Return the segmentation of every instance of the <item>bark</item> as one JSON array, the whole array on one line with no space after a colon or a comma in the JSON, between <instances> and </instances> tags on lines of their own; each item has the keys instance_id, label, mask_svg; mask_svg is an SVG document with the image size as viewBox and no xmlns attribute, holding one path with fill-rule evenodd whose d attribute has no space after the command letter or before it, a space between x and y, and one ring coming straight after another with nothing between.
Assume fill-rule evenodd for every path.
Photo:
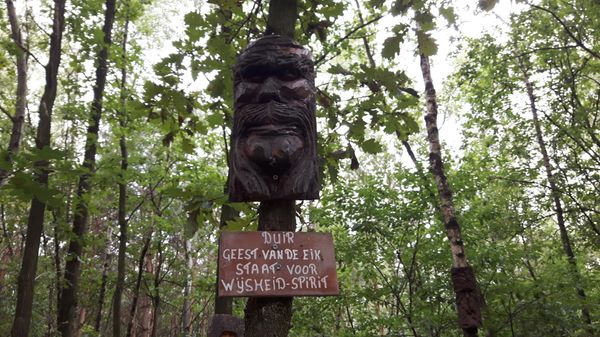
<instances>
[{"instance_id":1,"label":"bark","mask_svg":"<svg viewBox=\"0 0 600 337\"><path fill-rule=\"evenodd\" d=\"M81 259L83 248L84 237L87 231L88 221L88 207L86 199L91 190L91 178L95 168L98 134L101 116L104 91L108 69L108 50L112 42L112 31L115 14L115 0L106 0L105 16L102 30L104 35L103 44L99 50L97 57L97 63L95 83L93 91L94 96L91 106L91 117L87 130L84 157L82 165L84 172L79 178L77 194L77 202L73 219L73 231L74 237L69 244L64 276L64 285L62 290L58 316L59 330L63 337L72 337L77 327L76 317L76 310L78 303L78 289L81 270Z\"/></svg>"},{"instance_id":2,"label":"bark","mask_svg":"<svg viewBox=\"0 0 600 337\"><path fill-rule=\"evenodd\" d=\"M22 131L24 122L27 99L27 55L23 49L23 41L19 22L14 5L12 0L6 0L7 10L9 20L11 29L11 37L19 49L16 56L17 78L16 98L15 107L15 114L11 118L12 124L12 128L6 155L5 159L7 163L12 163L13 156L18 152L22 135ZM0 169L0 188L6 183L8 175L8 171L4 169Z\"/></svg>"},{"instance_id":3,"label":"bark","mask_svg":"<svg viewBox=\"0 0 600 337\"><path fill-rule=\"evenodd\" d=\"M139 324L135 324L136 337L149 337L152 331L153 308L151 299L146 290L139 298L139 302L136 316L136 320ZM148 254L145 259L144 272L151 275L154 271L153 260L152 255Z\"/></svg>"},{"instance_id":4,"label":"bark","mask_svg":"<svg viewBox=\"0 0 600 337\"><path fill-rule=\"evenodd\" d=\"M34 284L37 267L38 254L45 213L46 204L34 196L32 200L28 218L25 246L22 255L23 259L18 281L17 300L14 319L11 331L11 337L28 337L31 319L34 290ZM40 150L50 145L51 135L51 118L57 91L57 75L60 63L62 37L64 26L65 0L55 0L52 30L50 38L49 58L45 71L45 85L38 111L39 121L36 136L36 148ZM36 170L36 181L43 186L48 186L48 159L33 163Z\"/></svg>"},{"instance_id":5,"label":"bark","mask_svg":"<svg viewBox=\"0 0 600 337\"><path fill-rule=\"evenodd\" d=\"M231 315L233 307L232 305L233 301L231 297L216 297L215 302L214 314L226 314ZM239 212L235 209L227 204L223 204L221 208L220 224L220 228L223 229L227 225L227 221L233 220L239 217ZM224 192L227 193L227 191Z\"/></svg>"},{"instance_id":6,"label":"bark","mask_svg":"<svg viewBox=\"0 0 600 337\"><path fill-rule=\"evenodd\" d=\"M233 308L233 300L229 297L217 297L218 281L218 276L215 280L216 286L215 291L214 314L226 314L231 315ZM222 229L227 225L227 222L239 217L239 212L227 204L222 204L221 209L219 228ZM229 152L225 128L226 124L223 124L223 139L227 162L229 162ZM231 36L231 30L229 26L224 23L221 28L221 33L225 36ZM232 15L232 10L224 10L223 15L225 19L225 23L231 21ZM226 181L224 187L224 194L228 195L228 181ZM232 121L232 118L225 113L225 120ZM226 125L231 129L232 125Z\"/></svg>"},{"instance_id":7,"label":"bark","mask_svg":"<svg viewBox=\"0 0 600 337\"><path fill-rule=\"evenodd\" d=\"M157 245L157 265L154 276L154 292L152 298L153 305L154 309L153 322L151 334L151 337L156 337L159 328L160 306L161 302L160 293L161 273L163 260L162 243L159 234L159 239Z\"/></svg>"},{"instance_id":8,"label":"bark","mask_svg":"<svg viewBox=\"0 0 600 337\"><path fill-rule=\"evenodd\" d=\"M533 85L531 81L526 67L523 61L519 58L519 65L521 69L525 86L529 100L531 113L536 135L536 139L541 153L552 201L553 201L561 240L563 248L568 260L571 276L573 280L576 291L584 304L586 297L585 291L581 285L580 276L577 266L576 258L573 250L572 245L566 226L562 204L560 197L560 192L557 186L556 178L553 173L552 167L543 136L540 124ZM582 304L581 312L583 320L586 325L590 335L594 335L594 329L592 325L590 311L587 305Z\"/></svg>"},{"instance_id":9,"label":"bark","mask_svg":"<svg viewBox=\"0 0 600 337\"><path fill-rule=\"evenodd\" d=\"M193 260L191 254L191 240L187 239L184 244L185 244L185 256L187 271L186 280L184 290L184 301L182 315L182 328L184 337L190 337L192 330L192 314L191 310L192 298L191 299L193 268Z\"/></svg>"},{"instance_id":10,"label":"bark","mask_svg":"<svg viewBox=\"0 0 600 337\"><path fill-rule=\"evenodd\" d=\"M465 336L478 336L478 329L481 325L481 316L480 312L481 300L477 287L473 271L468 265L461 236L460 226L455 214L452 193L445 175L437 122L438 109L435 89L431 77L429 58L421 53L420 58L420 64L425 87L427 111L425 117L429 147L429 163L431 172L435 180L439 196L441 216L451 248L453 264L452 277L456 298L459 322Z\"/></svg>"},{"instance_id":11,"label":"bark","mask_svg":"<svg viewBox=\"0 0 600 337\"><path fill-rule=\"evenodd\" d=\"M265 35L276 34L294 39L295 35L295 25L298 15L298 0L271 0L270 2L267 25Z\"/></svg>"},{"instance_id":12,"label":"bark","mask_svg":"<svg viewBox=\"0 0 600 337\"><path fill-rule=\"evenodd\" d=\"M98 309L95 321L94 327L95 331L100 332L101 325L102 315L105 299L107 285L108 273L110 265L110 254L107 247L104 254L104 261L102 274L101 281L101 286L98 301ZM108 235L109 239L112 235L110 230ZM109 245L109 242L106 243Z\"/></svg>"},{"instance_id":13,"label":"bark","mask_svg":"<svg viewBox=\"0 0 600 337\"><path fill-rule=\"evenodd\" d=\"M45 320L46 318L46 331L45 336L52 336L54 328L53 326L55 322L54 318L56 314L53 314L54 302L53 304L54 298L54 289L51 285L48 290L48 295L46 315ZM48 239L46 235L42 232L42 250L46 256L49 255L48 250Z\"/></svg>"},{"instance_id":14,"label":"bark","mask_svg":"<svg viewBox=\"0 0 600 337\"><path fill-rule=\"evenodd\" d=\"M11 237L7 228L5 216L5 208L4 204L0 204L0 221L2 229L2 239L0 243L5 242L5 248L0 251L0 305L3 305L3 299L7 297L3 295L3 291L5 286L5 276L8 269L9 261L13 258L14 254L12 246Z\"/></svg>"},{"instance_id":15,"label":"bark","mask_svg":"<svg viewBox=\"0 0 600 337\"><path fill-rule=\"evenodd\" d=\"M245 337L283 337L287 336L291 327L292 307L292 297L270 297L262 298L252 297L248 299L245 311ZM283 200L261 202L259 210L259 219L258 230L263 231L295 231L296 226L295 219L295 201Z\"/></svg>"},{"instance_id":16,"label":"bark","mask_svg":"<svg viewBox=\"0 0 600 337\"><path fill-rule=\"evenodd\" d=\"M119 141L121 156L121 169L119 176L118 222L120 235L119 236L119 242L117 268L117 277L113 299L113 337L120 337L121 327L121 304L124 285L125 273L125 261L128 237L128 222L126 218L127 190L127 185L124 175L128 167L128 151L124 131ZM129 21L129 1L126 4L126 19L124 29L122 44L122 62L120 92L121 103L120 124L121 128L125 128L127 115L126 107L127 99L126 89L127 77L127 45Z\"/></svg>"},{"instance_id":17,"label":"bark","mask_svg":"<svg viewBox=\"0 0 600 337\"><path fill-rule=\"evenodd\" d=\"M149 249L152 237L152 232L149 232L146 237L142 249L138 263L138 274L136 280L135 288L133 290L132 302L131 304L129 321L127 327L127 337L131 337L133 335L135 326L134 325L138 303L142 279L144 271L144 261Z\"/></svg>"}]
</instances>

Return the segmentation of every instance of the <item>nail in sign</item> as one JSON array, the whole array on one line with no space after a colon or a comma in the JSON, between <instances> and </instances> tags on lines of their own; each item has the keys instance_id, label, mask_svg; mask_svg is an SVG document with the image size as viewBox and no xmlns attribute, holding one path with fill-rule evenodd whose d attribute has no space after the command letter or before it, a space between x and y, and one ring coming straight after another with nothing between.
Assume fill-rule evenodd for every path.
<instances>
[{"instance_id":1,"label":"nail in sign","mask_svg":"<svg viewBox=\"0 0 600 337\"><path fill-rule=\"evenodd\" d=\"M336 264L332 236L328 233L316 233L269 231L254 231L252 232L222 232L219 243L218 280L218 296L223 297L309 296L316 296L339 295L336 271Z\"/></svg>"}]
</instances>

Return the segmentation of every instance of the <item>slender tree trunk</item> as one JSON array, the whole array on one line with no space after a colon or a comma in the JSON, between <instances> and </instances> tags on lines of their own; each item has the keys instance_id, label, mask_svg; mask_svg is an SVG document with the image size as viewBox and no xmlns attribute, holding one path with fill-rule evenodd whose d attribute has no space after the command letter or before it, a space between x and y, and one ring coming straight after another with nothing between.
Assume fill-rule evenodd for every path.
<instances>
[{"instance_id":1,"label":"slender tree trunk","mask_svg":"<svg viewBox=\"0 0 600 337\"><path fill-rule=\"evenodd\" d=\"M118 224L120 233L119 238L118 258L117 267L117 277L113 299L113 337L120 337L121 327L121 304L124 285L125 273L125 263L128 235L128 221L126 217L127 191L127 184L125 180L125 173L128 167L128 153L125 134L123 129L119 142L121 157L121 169L119 176ZM126 91L127 77L127 45L130 9L128 0L125 5L126 7L126 19L124 29L122 44L122 61L120 91L121 104L120 127L124 129L127 123L127 95Z\"/></svg>"},{"instance_id":2,"label":"slender tree trunk","mask_svg":"<svg viewBox=\"0 0 600 337\"><path fill-rule=\"evenodd\" d=\"M233 300L229 297L218 297L218 277L216 277L215 282L216 286L215 291L214 314L223 314L232 315L232 308ZM227 222L239 217L239 212L226 203L221 206L221 210L219 228L221 231L227 224ZM231 128L233 126L223 124L223 139L226 156L228 156L229 152L225 128L227 127ZM231 27L224 23L221 28L221 33L228 38L231 34ZM233 14L231 10L223 10L223 16L226 22L230 22ZM225 120L232 121L233 119L228 114L228 112L224 112ZM224 194L228 195L228 181L226 181L224 187ZM229 158L227 157L227 162L229 162Z\"/></svg>"},{"instance_id":3,"label":"slender tree trunk","mask_svg":"<svg viewBox=\"0 0 600 337\"><path fill-rule=\"evenodd\" d=\"M46 330L45 335L50 337L53 333L53 326L55 322L54 317L56 316L53 314L54 302L53 304L54 298L54 287L50 286L48 290L48 295L46 315ZM42 231L42 250L46 256L49 255L48 248L48 239L46 235Z\"/></svg>"},{"instance_id":4,"label":"slender tree trunk","mask_svg":"<svg viewBox=\"0 0 600 337\"><path fill-rule=\"evenodd\" d=\"M3 303L6 296L3 295L3 291L5 286L5 276L8 269L9 262L14 256L12 245L12 235L10 235L7 226L5 216L5 208L4 204L0 204L0 221L2 229L2 239L0 242L5 242L5 248L0 251L0 305L8 305L7 303Z\"/></svg>"},{"instance_id":5,"label":"slender tree trunk","mask_svg":"<svg viewBox=\"0 0 600 337\"><path fill-rule=\"evenodd\" d=\"M150 337L152 329L153 310L153 306L152 301L149 295L147 287L144 287L146 290L139 295L139 302L137 311L136 316L136 321L139 323L134 326L134 331L136 331L135 337ZM154 271L153 258L151 254L147 254L145 259L144 266L144 273L148 275L153 275Z\"/></svg>"},{"instance_id":6,"label":"slender tree trunk","mask_svg":"<svg viewBox=\"0 0 600 337\"><path fill-rule=\"evenodd\" d=\"M60 247L59 232L58 219L53 226L54 248L54 256L55 280L54 285L56 296L56 303L57 307L60 302L61 290L61 281L62 275L61 266ZM70 183L68 184L67 191L67 199L64 218L66 223L68 223L71 202L71 195L72 191ZM58 312L55 317L56 321L56 327L58 327Z\"/></svg>"},{"instance_id":7,"label":"slender tree trunk","mask_svg":"<svg viewBox=\"0 0 600 337\"><path fill-rule=\"evenodd\" d=\"M80 176L77 193L78 197L73 220L73 232L75 236L69 243L64 279L65 283L62 292L58 318L60 331L63 337L72 337L78 324L75 315L78 303L78 289L81 270L81 260L84 237L87 231L88 219L88 207L86 199L91 189L91 177L95 169L98 133L102 110L102 104L108 69L108 50L112 42L112 31L115 14L115 0L106 0L105 16L102 30L104 35L103 44L98 53L95 84L93 89L94 95L91 107L91 114L87 132L84 157L82 167L85 172Z\"/></svg>"},{"instance_id":8,"label":"slender tree trunk","mask_svg":"<svg viewBox=\"0 0 600 337\"><path fill-rule=\"evenodd\" d=\"M232 298L228 297L216 297L215 301L214 314L226 314L231 315L233 308L232 304L233 304ZM235 209L227 204L223 204L221 208L220 223L220 230L227 226L227 222L235 219L239 217L239 212ZM227 188L225 188L225 192L227 195Z\"/></svg>"},{"instance_id":9,"label":"slender tree trunk","mask_svg":"<svg viewBox=\"0 0 600 337\"><path fill-rule=\"evenodd\" d=\"M193 269L193 260L191 254L191 250L192 246L191 243L191 239L186 239L184 245L185 243L185 257L187 270L186 273L186 280L184 290L184 301L182 313L182 328L184 337L190 337L192 330L192 314L191 307L192 301L191 294L193 282L192 283Z\"/></svg>"},{"instance_id":10,"label":"slender tree trunk","mask_svg":"<svg viewBox=\"0 0 600 337\"><path fill-rule=\"evenodd\" d=\"M109 269L110 267L110 262L111 258L108 247L104 251L104 260L101 281L101 286L98 301L98 310L96 314L95 324L94 327L95 331L100 332L102 318L102 314L105 300ZM112 235L112 232L109 228L108 235L109 240ZM108 241L107 246L111 243Z\"/></svg>"},{"instance_id":11,"label":"slender tree trunk","mask_svg":"<svg viewBox=\"0 0 600 337\"><path fill-rule=\"evenodd\" d=\"M28 218L27 233L21 268L18 279L17 300L14 319L11 331L11 337L23 337L28 336L30 327L34 289L34 284L37 268L38 253L40 242L40 237L43 227L46 204L34 196L32 200ZM46 81L39 107L39 119L36 137L36 148L40 150L50 145L51 135L51 116L56 96L57 84L57 75L60 62L62 38L64 26L65 0L55 0L54 4L53 25L50 41L49 58L46 68ZM47 159L33 163L37 174L36 179L38 183L47 186L49 172Z\"/></svg>"},{"instance_id":12,"label":"slender tree trunk","mask_svg":"<svg viewBox=\"0 0 600 337\"><path fill-rule=\"evenodd\" d=\"M291 327L292 307L292 297L268 297L262 298L252 297L248 299L245 311L245 337L287 337ZM263 231L295 231L296 226L295 219L295 201L283 200L261 202L259 210L259 219L258 230Z\"/></svg>"},{"instance_id":13,"label":"slender tree trunk","mask_svg":"<svg viewBox=\"0 0 600 337\"><path fill-rule=\"evenodd\" d=\"M27 54L23 49L23 41L19 22L14 5L12 0L6 0L7 11L11 29L11 37L19 49L16 56L17 76L16 102L15 107L15 114L11 116L12 128L6 155L5 159L7 163L12 163L13 155L18 152L22 135L22 131L25 118L25 114L27 99ZM0 169L0 188L6 183L8 175L8 171L4 169Z\"/></svg>"},{"instance_id":14,"label":"slender tree trunk","mask_svg":"<svg viewBox=\"0 0 600 337\"><path fill-rule=\"evenodd\" d=\"M581 310L583 320L591 336L595 333L592 325L591 316L588 306L585 304L586 296L585 292L581 284L580 275L577 266L576 258L573 250L571 241L565 224L564 213L560 196L560 192L558 188L544 140L538 115L533 85L530 80L527 69L523 61L519 58L519 63L528 95L537 142L540 149L550 191L552 200L554 204L560 236L564 251L567 257L570 268L571 275L577 293L583 302Z\"/></svg>"},{"instance_id":15,"label":"slender tree trunk","mask_svg":"<svg viewBox=\"0 0 600 337\"><path fill-rule=\"evenodd\" d=\"M152 326L151 337L156 337L159 328L160 306L161 303L160 292L161 274L163 259L161 236L159 232L159 237L157 245L157 266L155 270L154 281L154 290L152 298L153 302L154 310L153 324Z\"/></svg>"},{"instance_id":16,"label":"slender tree trunk","mask_svg":"<svg viewBox=\"0 0 600 337\"><path fill-rule=\"evenodd\" d=\"M144 269L144 264L145 258L149 249L152 237L152 232L149 232L146 237L144 243L138 262L138 275L137 275L135 287L133 291L132 301L131 305L129 321L127 327L127 337L132 337L134 330L134 325L138 303L139 296Z\"/></svg>"},{"instance_id":17,"label":"slender tree trunk","mask_svg":"<svg viewBox=\"0 0 600 337\"><path fill-rule=\"evenodd\" d=\"M421 53L420 58L420 64L425 87L427 112L425 118L430 153L429 158L430 170L435 179L439 195L441 216L451 248L453 264L452 277L454 289L456 296L459 324L465 336L478 336L478 328L482 325L480 312L481 300L472 268L468 265L461 236L460 226L456 217L453 201L452 192L447 181L444 170L441 147L437 123L438 108L435 89L431 77L429 58Z\"/></svg>"}]
</instances>

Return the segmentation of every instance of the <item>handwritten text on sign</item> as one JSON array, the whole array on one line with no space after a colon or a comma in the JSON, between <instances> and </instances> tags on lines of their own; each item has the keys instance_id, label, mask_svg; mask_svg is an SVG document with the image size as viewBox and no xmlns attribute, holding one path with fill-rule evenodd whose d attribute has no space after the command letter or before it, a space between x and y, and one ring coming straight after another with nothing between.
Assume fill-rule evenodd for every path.
<instances>
[{"instance_id":1,"label":"handwritten text on sign","mask_svg":"<svg viewBox=\"0 0 600 337\"><path fill-rule=\"evenodd\" d=\"M339 294L336 272L336 267L332 236L327 233L310 233L273 231L267 232L260 231L256 232L222 232L220 240L219 249L218 296L310 296L335 295Z\"/></svg>"}]
</instances>

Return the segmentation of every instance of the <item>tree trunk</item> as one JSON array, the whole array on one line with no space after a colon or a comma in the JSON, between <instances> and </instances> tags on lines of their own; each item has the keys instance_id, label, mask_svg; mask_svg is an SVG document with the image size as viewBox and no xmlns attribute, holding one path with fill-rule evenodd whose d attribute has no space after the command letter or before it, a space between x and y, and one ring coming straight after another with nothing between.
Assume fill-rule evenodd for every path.
<instances>
[{"instance_id":1,"label":"tree trunk","mask_svg":"<svg viewBox=\"0 0 600 337\"><path fill-rule=\"evenodd\" d=\"M139 323L134 326L136 332L135 337L150 337L152 329L153 310L153 306L152 301L147 291L145 291L139 295L139 302L137 311L136 316L136 321ZM154 273L153 259L151 254L147 254L145 259L144 266L144 273L151 275Z\"/></svg>"},{"instance_id":2,"label":"tree trunk","mask_svg":"<svg viewBox=\"0 0 600 337\"><path fill-rule=\"evenodd\" d=\"M437 125L437 114L438 114L436 93L431 76L429 58L421 53L420 58L420 64L425 87L427 111L425 118L430 153L429 158L430 170L435 179L439 195L441 216L451 248L453 264L452 273L452 279L455 293L460 327L463 331L464 336L478 336L478 328L482 325L480 309L481 305L481 298L477 286L473 269L467 264L461 233L460 226L456 217L453 202L452 192L448 184L443 165L441 147Z\"/></svg>"},{"instance_id":3,"label":"tree trunk","mask_svg":"<svg viewBox=\"0 0 600 337\"><path fill-rule=\"evenodd\" d=\"M186 272L186 280L184 290L184 300L182 314L182 328L184 337L190 337L192 330L192 310L191 312L192 297L191 293L193 284L192 280L193 276L193 262L191 249L192 247L191 243L191 239L186 239L184 243L185 247Z\"/></svg>"},{"instance_id":4,"label":"tree trunk","mask_svg":"<svg viewBox=\"0 0 600 337\"><path fill-rule=\"evenodd\" d=\"M298 0L272 0L270 1L267 25L265 35L275 34L288 37L294 39L295 35L295 25L298 15Z\"/></svg>"},{"instance_id":5,"label":"tree trunk","mask_svg":"<svg viewBox=\"0 0 600 337\"><path fill-rule=\"evenodd\" d=\"M157 247L157 265L154 276L154 290L152 298L154 310L153 324L152 326L151 337L156 337L159 328L160 306L161 303L160 292L161 274L163 259L161 236L159 232Z\"/></svg>"},{"instance_id":6,"label":"tree trunk","mask_svg":"<svg viewBox=\"0 0 600 337\"><path fill-rule=\"evenodd\" d=\"M245 337L287 337L291 327L292 307L292 297L268 297L262 298L252 297L248 299L245 311ZM258 230L263 231L295 231L296 226L295 219L295 201L284 200L261 202L259 210L259 219Z\"/></svg>"},{"instance_id":7,"label":"tree trunk","mask_svg":"<svg viewBox=\"0 0 600 337\"><path fill-rule=\"evenodd\" d=\"M232 298L228 297L216 297L215 302L214 314L226 314L231 315L233 308L232 304L233 304ZM239 212L235 209L227 204L223 204L221 208L220 223L220 229L222 229L227 225L227 221L233 220L239 217ZM224 192L227 193L227 188Z\"/></svg>"},{"instance_id":8,"label":"tree trunk","mask_svg":"<svg viewBox=\"0 0 600 337\"><path fill-rule=\"evenodd\" d=\"M100 332L102 316L103 308L105 300L106 291L107 285L108 274L110 266L110 262L111 258L108 247L106 247L104 254L104 260L102 272L101 282L101 286L98 301L98 310L96 314L95 324L94 327L95 331ZM110 244L110 239L112 236L112 231L109 227L107 238L108 236L107 246Z\"/></svg>"},{"instance_id":9,"label":"tree trunk","mask_svg":"<svg viewBox=\"0 0 600 337\"><path fill-rule=\"evenodd\" d=\"M0 208L0 221L2 229L2 241L6 242L5 248L0 251L0 299L8 298L2 294L5 286L5 277L8 270L9 262L14 257L14 253L12 243L12 235L9 234L5 217L5 205L1 203ZM4 301L0 300L0 305L4 305Z\"/></svg>"},{"instance_id":10,"label":"tree trunk","mask_svg":"<svg viewBox=\"0 0 600 337\"><path fill-rule=\"evenodd\" d=\"M34 290L34 284L37 268L38 253L45 212L46 204L35 197L32 200L28 218L27 233L21 268L18 279L17 301L14 320L11 330L11 337L28 337L31 319ZM57 84L57 75L60 62L62 38L64 27L65 0L55 0L52 32L50 38L49 60L46 69L46 82L38 110L39 120L36 137L36 148L40 150L50 145L51 133L51 116L56 96ZM37 174L36 181L45 187L48 183L48 160L34 162Z\"/></svg>"},{"instance_id":11,"label":"tree trunk","mask_svg":"<svg viewBox=\"0 0 600 337\"><path fill-rule=\"evenodd\" d=\"M519 57L519 65L522 72L524 84L525 84L532 114L532 119L534 126L538 145L540 149L550 191L554 205L562 244L569 263L571 276L573 280L576 291L581 300L585 303L586 295L584 290L581 285L580 276L571 242L566 226L564 218L564 213L560 197L560 192L557 186L555 177L553 173L551 164L543 136L538 116L533 84L531 82L524 62ZM594 335L594 331L591 320L591 315L587 305L582 304L581 312L583 320L586 325L590 335Z\"/></svg>"},{"instance_id":12,"label":"tree trunk","mask_svg":"<svg viewBox=\"0 0 600 337\"><path fill-rule=\"evenodd\" d=\"M87 132L84 157L82 167L85 173L80 175L77 193L78 197L73 220L73 233L75 237L70 241L68 251L64 277L65 283L62 290L58 319L59 323L59 330L63 337L71 337L77 324L75 315L78 299L78 289L81 270L81 260L84 238L87 230L88 216L88 207L86 199L91 189L91 177L95 169L98 133L102 110L102 104L108 68L108 50L112 42L111 34L115 15L115 0L107 0L105 4L106 8L104 22L102 30L104 35L103 44L98 53L95 83L93 91L94 95L91 107L91 114Z\"/></svg>"},{"instance_id":13,"label":"tree trunk","mask_svg":"<svg viewBox=\"0 0 600 337\"><path fill-rule=\"evenodd\" d=\"M125 276L125 264L128 236L128 221L126 217L127 191L127 184L125 180L125 173L128 167L128 152L124 130L122 130L122 134L119 141L121 156L121 169L119 176L118 222L120 235L119 236L119 242L117 268L117 277L113 299L113 323L113 337L120 337L121 327L121 305ZM125 5L126 7L126 16L123 35L122 46L122 61L120 91L121 107L120 119L119 123L121 128L124 129L127 123L127 95L126 91L127 77L127 45L129 21L130 9L128 0Z\"/></svg>"},{"instance_id":14,"label":"tree trunk","mask_svg":"<svg viewBox=\"0 0 600 337\"><path fill-rule=\"evenodd\" d=\"M144 271L144 264L145 258L149 249L152 237L152 232L149 232L146 237L144 243L138 262L138 274L136 279L136 283L135 287L133 291L132 302L131 304L129 321L127 327L127 337L132 337L134 328L134 324L136 315L137 307L141 285L143 275Z\"/></svg>"},{"instance_id":15,"label":"tree trunk","mask_svg":"<svg viewBox=\"0 0 600 337\"><path fill-rule=\"evenodd\" d=\"M12 163L13 155L17 153L19 149L24 121L27 98L27 55L23 48L23 43L21 31L18 18L15 9L14 5L12 0L6 0L7 10L9 20L11 28L11 37L19 49L16 56L17 76L17 83L15 109L15 115L11 116L12 128L6 155L5 159L7 163ZM0 169L0 188L6 183L8 175L8 171L4 169Z\"/></svg>"}]
</instances>

